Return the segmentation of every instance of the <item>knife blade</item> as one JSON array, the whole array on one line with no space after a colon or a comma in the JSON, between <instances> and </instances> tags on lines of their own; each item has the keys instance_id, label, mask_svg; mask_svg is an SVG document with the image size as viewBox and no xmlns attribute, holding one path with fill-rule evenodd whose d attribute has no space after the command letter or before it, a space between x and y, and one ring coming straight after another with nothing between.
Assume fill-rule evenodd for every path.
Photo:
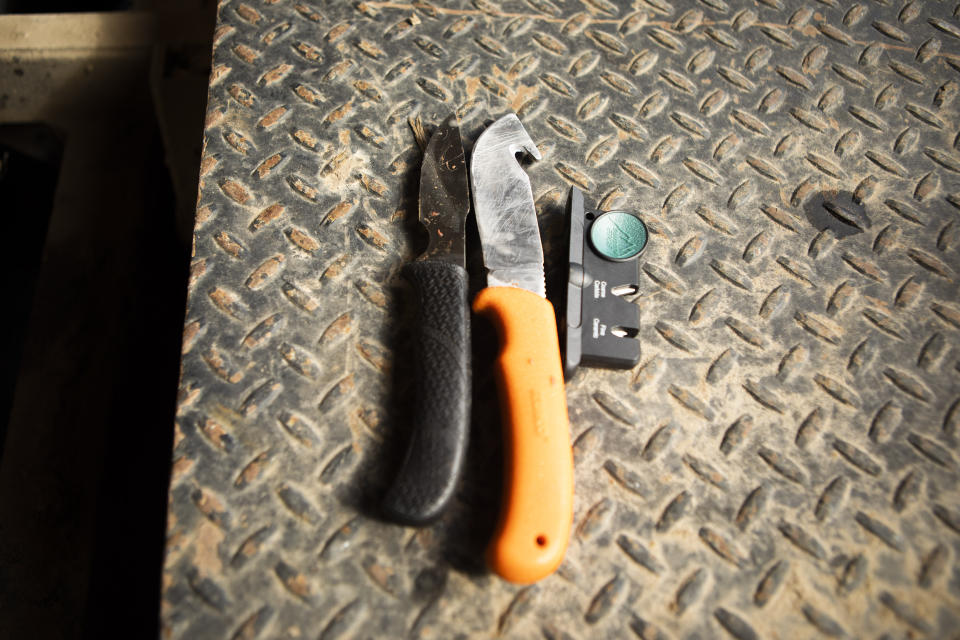
<instances>
[{"instance_id":1,"label":"knife blade","mask_svg":"<svg viewBox=\"0 0 960 640\"><path fill-rule=\"evenodd\" d=\"M385 514L393 520L410 525L425 525L439 517L454 494L463 464L468 438L468 423L470 411L470 322L467 298L468 282L465 266L465 222L470 206L467 167L456 115L451 115L432 135L426 147L420 175L419 220L429 236L427 248L416 260L404 266L401 273L413 285L419 301L416 319L414 341L415 395L411 436L399 471L382 504Z\"/></svg>"},{"instance_id":2,"label":"knife blade","mask_svg":"<svg viewBox=\"0 0 960 640\"><path fill-rule=\"evenodd\" d=\"M573 510L573 466L565 392L554 308L545 296L543 253L530 180L515 158L523 150L540 160L540 153L515 114L508 114L490 125L477 140L471 160L471 185L488 286L476 296L472 308L492 321L502 346L495 366L504 432L505 465L503 499L497 528L487 550L487 562L499 576L516 583L532 583L552 573L562 561L569 539Z\"/></svg>"}]
</instances>

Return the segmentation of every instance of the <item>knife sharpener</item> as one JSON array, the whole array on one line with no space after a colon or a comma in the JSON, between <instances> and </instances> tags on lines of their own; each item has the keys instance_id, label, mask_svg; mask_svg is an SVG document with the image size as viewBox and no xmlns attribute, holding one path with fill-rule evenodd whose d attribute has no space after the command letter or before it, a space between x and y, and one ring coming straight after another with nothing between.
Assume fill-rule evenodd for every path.
<instances>
[{"instance_id":1,"label":"knife sharpener","mask_svg":"<svg viewBox=\"0 0 960 640\"><path fill-rule=\"evenodd\" d=\"M637 338L640 328L640 308L622 298L639 291L639 269L638 258L647 244L648 234L646 226L640 218L626 211L598 211L585 209L582 191L573 186L568 200L569 238L569 268L564 325L565 331L564 374L570 380L580 365L597 367L627 369L636 365L640 357L640 343Z\"/></svg>"}]
</instances>

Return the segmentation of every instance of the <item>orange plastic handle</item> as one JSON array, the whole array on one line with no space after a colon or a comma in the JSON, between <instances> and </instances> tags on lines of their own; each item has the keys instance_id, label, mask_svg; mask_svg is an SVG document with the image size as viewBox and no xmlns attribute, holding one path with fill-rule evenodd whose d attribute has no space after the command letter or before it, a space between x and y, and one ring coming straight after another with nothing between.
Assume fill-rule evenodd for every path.
<instances>
[{"instance_id":1,"label":"orange plastic handle","mask_svg":"<svg viewBox=\"0 0 960 640\"><path fill-rule=\"evenodd\" d=\"M502 578L515 583L533 583L551 574L561 563L569 540L573 511L573 462L566 399L554 309L547 300L527 290L509 287L491 287L481 290L473 302L474 311L489 318L496 328L501 344L496 372L504 429L505 452L503 501L496 531L487 551L487 563Z\"/></svg>"}]
</instances>

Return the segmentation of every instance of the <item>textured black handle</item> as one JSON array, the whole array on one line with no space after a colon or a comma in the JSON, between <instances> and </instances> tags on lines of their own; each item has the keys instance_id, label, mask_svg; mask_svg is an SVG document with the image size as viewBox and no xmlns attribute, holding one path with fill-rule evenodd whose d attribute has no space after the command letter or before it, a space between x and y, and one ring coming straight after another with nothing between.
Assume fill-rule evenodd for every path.
<instances>
[{"instance_id":1,"label":"textured black handle","mask_svg":"<svg viewBox=\"0 0 960 640\"><path fill-rule=\"evenodd\" d=\"M397 478L384 499L383 508L388 517L405 524L424 525L438 517L454 493L463 463L468 439L468 424L470 409L470 318L467 300L467 273L463 267L442 261L423 261L406 264L402 273L416 288L419 298L415 351L416 393L413 425L410 442Z\"/></svg>"}]
</instances>

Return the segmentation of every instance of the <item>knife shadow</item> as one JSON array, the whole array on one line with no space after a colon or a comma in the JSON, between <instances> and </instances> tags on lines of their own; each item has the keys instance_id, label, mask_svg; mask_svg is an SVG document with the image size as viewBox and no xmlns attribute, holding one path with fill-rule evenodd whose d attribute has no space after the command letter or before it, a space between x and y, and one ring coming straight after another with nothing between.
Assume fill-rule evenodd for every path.
<instances>
[{"instance_id":1,"label":"knife shadow","mask_svg":"<svg viewBox=\"0 0 960 640\"><path fill-rule=\"evenodd\" d=\"M493 369L498 349L498 341L494 327L484 319L471 313L471 364L472 375L469 443L459 486L453 504L436 531L437 546L444 562L454 569L469 575L480 576L490 573L484 560L484 552L494 532L499 511L502 483L502 435L499 404ZM466 233L467 251L467 268L469 276L469 301L487 284L475 219L471 215L467 221Z\"/></svg>"},{"instance_id":2,"label":"knife shadow","mask_svg":"<svg viewBox=\"0 0 960 640\"><path fill-rule=\"evenodd\" d=\"M338 498L344 505L355 508L364 517L385 522L390 522L384 515L380 504L399 471L410 436L414 410L413 398L414 386L414 336L417 304L414 289L400 274L401 262L384 275L387 313L385 336L382 343L386 353L392 354L380 424L375 429L380 441L368 450L353 471L351 482L339 492ZM426 247L426 239L417 218L420 153L411 153L407 163L410 168L400 180L398 208L407 212L401 225L412 244L411 256Z\"/></svg>"},{"instance_id":3,"label":"knife shadow","mask_svg":"<svg viewBox=\"0 0 960 640\"><path fill-rule=\"evenodd\" d=\"M560 201L552 200L545 200L537 203L541 239L544 257L546 296L553 306L559 329L564 326L564 312L567 283L569 278L568 248L569 244L569 225L566 194Z\"/></svg>"}]
</instances>

